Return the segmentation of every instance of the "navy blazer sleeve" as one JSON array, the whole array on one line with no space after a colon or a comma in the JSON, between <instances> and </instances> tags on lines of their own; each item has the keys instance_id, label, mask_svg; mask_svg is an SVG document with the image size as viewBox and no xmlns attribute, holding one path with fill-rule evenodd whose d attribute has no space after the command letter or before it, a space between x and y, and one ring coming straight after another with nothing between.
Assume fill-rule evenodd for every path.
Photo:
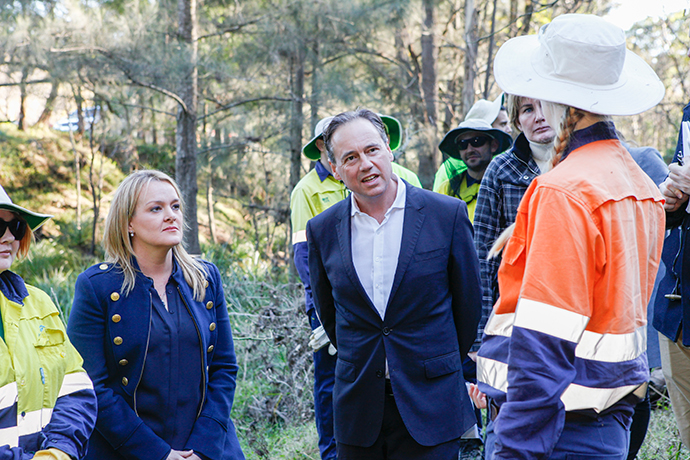
<instances>
[{"instance_id":1,"label":"navy blazer sleeve","mask_svg":"<svg viewBox=\"0 0 690 460\"><path fill-rule=\"evenodd\" d=\"M116 450L127 459L164 459L172 448L151 430L137 415L123 398L106 385L109 377L109 372L106 362L106 320L107 307L104 299L98 299L91 279L83 272L77 279L73 304L68 323L68 334L72 342L84 359L84 366L93 382L98 402L98 413L96 428L111 445Z\"/></svg>"},{"instance_id":2,"label":"navy blazer sleeve","mask_svg":"<svg viewBox=\"0 0 690 460\"><path fill-rule=\"evenodd\" d=\"M449 285L451 290L454 319L457 332L460 351L464 358L475 340L477 333L477 327L481 317L482 291L479 270L479 263L473 240L473 230L467 214L467 209L464 202L459 201L456 211L451 250L449 261Z\"/></svg>"},{"instance_id":3,"label":"navy blazer sleeve","mask_svg":"<svg viewBox=\"0 0 690 460\"><path fill-rule=\"evenodd\" d=\"M206 267L210 278L209 289L216 312L217 336L216 341L212 354L207 362L208 370L208 378L205 401L201 413L196 422L186 446L210 459L222 458L225 450L231 449L235 454L230 457L234 460L243 459L238 440L230 418L236 385L236 376L238 371L228 312L219 271L215 265L207 263Z\"/></svg>"},{"instance_id":4,"label":"navy blazer sleeve","mask_svg":"<svg viewBox=\"0 0 690 460\"><path fill-rule=\"evenodd\" d=\"M307 224L308 260L309 276L310 280L312 297L317 314L324 329L332 344L338 349L335 322L335 308L331 285L326 273L316 239L313 235L311 219Z\"/></svg>"}]
</instances>

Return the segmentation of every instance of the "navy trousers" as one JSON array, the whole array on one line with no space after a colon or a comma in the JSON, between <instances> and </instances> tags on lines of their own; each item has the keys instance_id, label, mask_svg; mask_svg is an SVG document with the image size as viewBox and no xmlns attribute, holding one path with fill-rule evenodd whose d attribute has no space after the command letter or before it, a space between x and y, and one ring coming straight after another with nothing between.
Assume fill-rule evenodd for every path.
<instances>
[{"instance_id":1,"label":"navy trousers","mask_svg":"<svg viewBox=\"0 0 690 460\"><path fill-rule=\"evenodd\" d=\"M627 457L630 435L629 429L631 420L631 415L627 413L616 412L593 419L567 419L563 431L551 455L548 460L625 460ZM487 429L487 437L485 441L485 460L492 460L496 439L493 429L493 422L489 422Z\"/></svg>"},{"instance_id":2,"label":"navy trousers","mask_svg":"<svg viewBox=\"0 0 690 460\"><path fill-rule=\"evenodd\" d=\"M381 430L373 446L369 447L361 447L338 443L338 460L457 460L460 447L460 438L435 446L422 446L414 440L405 426L391 390L387 386L387 393L384 405L384 415Z\"/></svg>"},{"instance_id":3,"label":"navy trousers","mask_svg":"<svg viewBox=\"0 0 690 460\"><path fill-rule=\"evenodd\" d=\"M626 460L629 444L629 430L631 417L628 413L620 412L616 412L593 419L582 418L574 420L567 419L562 433L549 460L572 460L576 459L587 460Z\"/></svg>"},{"instance_id":4,"label":"navy trousers","mask_svg":"<svg viewBox=\"0 0 690 460\"><path fill-rule=\"evenodd\" d=\"M328 353L328 345L313 354L314 360L314 395L315 419L319 441L319 449L322 460L336 460L336 443L334 435L332 396L335 378L336 355L332 356ZM321 325L315 313L312 309L309 316L310 325L312 330Z\"/></svg>"}]
</instances>

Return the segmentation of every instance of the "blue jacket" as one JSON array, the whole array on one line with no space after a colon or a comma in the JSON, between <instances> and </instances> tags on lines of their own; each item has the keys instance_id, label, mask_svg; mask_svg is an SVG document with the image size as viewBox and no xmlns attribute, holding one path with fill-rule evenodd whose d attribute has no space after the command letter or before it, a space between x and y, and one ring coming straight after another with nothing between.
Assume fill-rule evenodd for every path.
<instances>
[{"instance_id":1,"label":"blue jacket","mask_svg":"<svg viewBox=\"0 0 690 460\"><path fill-rule=\"evenodd\" d=\"M151 279L138 272L133 290L126 296L120 294L124 277L116 266L104 263L90 267L78 277L68 328L70 338L84 358L84 366L93 381L98 399L98 418L87 458L96 460L123 459L161 460L167 456L171 447L151 430L137 414L137 392L144 365L155 367L158 363L146 360L152 314ZM208 277L205 299L201 302L194 300L193 291L185 281L181 270L176 270L172 276L178 283L181 296L195 322L200 338L199 351L203 356L203 377L206 385L201 389L180 388L178 392L202 391L202 406L196 415L196 421L184 449L192 449L203 458L218 460L244 459L230 416L234 395L237 367L228 315L219 272L213 264L204 262Z\"/></svg>"},{"instance_id":2,"label":"blue jacket","mask_svg":"<svg viewBox=\"0 0 690 460\"><path fill-rule=\"evenodd\" d=\"M687 242L690 225L690 217L686 210L687 204L683 204L676 212L667 212L667 234L664 244L662 255L662 261L666 269L665 273L659 284L656 297L654 301L654 312L653 327L672 341L678 341L682 329L682 342L685 347L690 346L690 249ZM678 141L673 161L677 163L683 152L682 130L680 130ZM683 121L690 121L690 103L683 110ZM674 293L680 295L680 300L668 299L666 295ZM685 157L684 162L690 161L690 158Z\"/></svg>"},{"instance_id":3,"label":"blue jacket","mask_svg":"<svg viewBox=\"0 0 690 460\"><path fill-rule=\"evenodd\" d=\"M475 423L462 373L462 362L474 340L480 313L481 299L478 264L465 202L411 186L406 183L406 198L403 231L398 262L384 320L379 314L360 282L352 260L351 221L350 215L352 199L345 199L310 220L307 226L309 269L315 304L320 319L331 341L338 349L333 396L335 436L339 443L368 447L373 445L382 427L385 395L385 363L387 359L392 388L399 411L410 435L421 445L433 446L458 438Z\"/></svg>"}]
</instances>

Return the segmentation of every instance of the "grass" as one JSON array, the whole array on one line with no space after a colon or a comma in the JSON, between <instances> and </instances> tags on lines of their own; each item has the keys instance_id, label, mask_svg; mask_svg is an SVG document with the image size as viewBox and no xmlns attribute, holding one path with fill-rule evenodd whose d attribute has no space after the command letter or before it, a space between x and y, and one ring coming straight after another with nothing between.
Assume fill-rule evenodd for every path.
<instances>
[{"instance_id":1,"label":"grass","mask_svg":"<svg viewBox=\"0 0 690 460\"><path fill-rule=\"evenodd\" d=\"M637 456L637 460L690 460L690 452L682 445L674 416L670 407L666 404L662 404L659 408L652 411L650 422L645 440Z\"/></svg>"}]
</instances>

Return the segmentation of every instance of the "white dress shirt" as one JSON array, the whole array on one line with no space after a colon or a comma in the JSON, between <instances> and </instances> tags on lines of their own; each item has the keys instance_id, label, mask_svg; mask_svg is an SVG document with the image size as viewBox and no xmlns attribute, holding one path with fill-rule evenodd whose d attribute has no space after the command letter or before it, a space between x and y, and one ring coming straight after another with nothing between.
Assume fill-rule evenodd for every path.
<instances>
[{"instance_id":1,"label":"white dress shirt","mask_svg":"<svg viewBox=\"0 0 690 460\"><path fill-rule=\"evenodd\" d=\"M353 193L351 197L352 202L351 219L351 242L353 263L358 277L368 296L383 320L385 318L386 308L390 295L398 263L402 237L406 196L405 183L393 174L392 179L398 184L395 200L385 214L383 220L380 225L377 220L360 210Z\"/></svg>"}]
</instances>

